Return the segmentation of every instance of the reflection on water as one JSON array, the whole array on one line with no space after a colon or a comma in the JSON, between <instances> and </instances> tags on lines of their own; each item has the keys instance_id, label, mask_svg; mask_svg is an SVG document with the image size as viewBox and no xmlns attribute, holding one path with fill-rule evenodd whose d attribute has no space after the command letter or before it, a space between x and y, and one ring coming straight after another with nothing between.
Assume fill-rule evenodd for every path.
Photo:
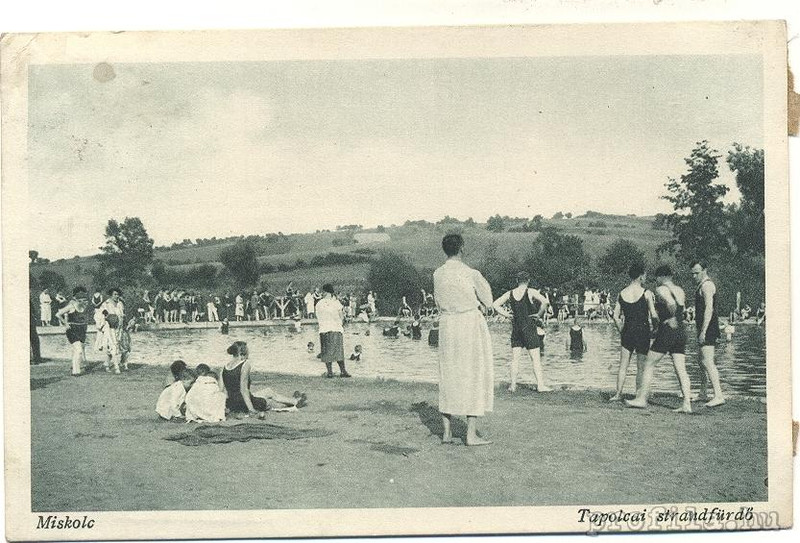
<instances>
[{"instance_id":1,"label":"reflection on water","mask_svg":"<svg viewBox=\"0 0 800 543\"><path fill-rule=\"evenodd\" d=\"M203 362L218 368L227 361L226 348L235 340L245 340L250 348L250 357L255 369L306 375L320 375L325 368L316 358L319 341L315 326L304 326L301 333L293 333L282 327L258 328L230 328L230 335L221 335L218 330L182 330L133 333L132 362L167 366L174 359L183 359L191 366ZM598 323L584 327L584 336L588 344L588 352L571 356L565 344L569 325L548 325L543 361L548 383L554 386L613 389L619 362L619 336L612 323ZM427 326L420 342L402 336L397 339L382 337L380 325L350 324L345 331L345 356L349 356L356 344L362 345L364 353L361 362L349 362L348 370L356 376L432 382L437 380L437 350L427 345ZM752 325L740 325L729 342L723 336L718 345L716 359L725 392L733 395L765 397L765 333L763 328ZM489 323L494 345L496 382L507 381L511 354L509 324ZM670 358L665 357L657 367L654 390L675 392L679 389ZM41 337L43 356L64 358L70 355L64 335ZM699 369L696 342L692 327L688 329L687 362L694 389L699 385ZM526 358L520 363L521 382L534 382L530 363ZM102 355L91 348L94 337L90 335L87 345L87 358L101 361ZM633 360L628 370L631 376L626 383L626 392L633 392L635 365ZM307 353L307 342L315 342L315 353Z\"/></svg>"}]
</instances>

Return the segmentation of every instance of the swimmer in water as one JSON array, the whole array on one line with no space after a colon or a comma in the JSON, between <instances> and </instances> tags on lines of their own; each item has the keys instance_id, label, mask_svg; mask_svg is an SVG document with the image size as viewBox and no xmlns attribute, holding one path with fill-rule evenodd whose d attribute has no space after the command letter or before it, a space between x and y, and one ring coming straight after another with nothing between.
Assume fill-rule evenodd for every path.
<instances>
[{"instance_id":1,"label":"swimmer in water","mask_svg":"<svg viewBox=\"0 0 800 543\"><path fill-rule=\"evenodd\" d=\"M583 335L583 328L579 325L578 315L576 314L573 320L573 324L569 330L569 335L565 341L567 349L574 355L582 355L583 353L588 351L588 344Z\"/></svg>"}]
</instances>

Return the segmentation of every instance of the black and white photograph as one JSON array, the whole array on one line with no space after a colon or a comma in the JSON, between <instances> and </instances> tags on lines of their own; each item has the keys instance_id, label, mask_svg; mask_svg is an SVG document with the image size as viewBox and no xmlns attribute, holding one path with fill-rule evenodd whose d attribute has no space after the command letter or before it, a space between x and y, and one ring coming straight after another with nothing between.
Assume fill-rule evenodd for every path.
<instances>
[{"instance_id":1,"label":"black and white photograph","mask_svg":"<svg viewBox=\"0 0 800 543\"><path fill-rule=\"evenodd\" d=\"M3 36L3 293L7 536L11 540L322 536L774 529L792 526L786 31L781 21L735 23L111 33L12 35Z\"/></svg>"}]
</instances>

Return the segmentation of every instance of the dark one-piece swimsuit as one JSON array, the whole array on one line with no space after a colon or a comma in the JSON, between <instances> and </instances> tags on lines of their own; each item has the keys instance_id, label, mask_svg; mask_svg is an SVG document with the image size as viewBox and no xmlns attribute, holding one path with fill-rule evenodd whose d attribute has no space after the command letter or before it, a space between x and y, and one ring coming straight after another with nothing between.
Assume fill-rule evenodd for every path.
<instances>
[{"instance_id":1,"label":"dark one-piece swimsuit","mask_svg":"<svg viewBox=\"0 0 800 543\"><path fill-rule=\"evenodd\" d=\"M663 354L685 354L686 341L687 341L685 330L683 326L684 306L676 303L676 309L674 314L671 313L666 303L662 300L657 300L655 306L660 322L651 350ZM677 327L673 328L664 321L674 317L677 321Z\"/></svg>"},{"instance_id":2,"label":"dark one-piece swimsuit","mask_svg":"<svg viewBox=\"0 0 800 543\"><path fill-rule=\"evenodd\" d=\"M530 300L526 289L521 300L516 300L512 291L509 292L509 298L511 309L513 313L512 325L511 344L512 348L521 347L529 350L538 348L540 347L539 338L536 328L534 307Z\"/></svg>"},{"instance_id":3,"label":"dark one-piece swimsuit","mask_svg":"<svg viewBox=\"0 0 800 543\"><path fill-rule=\"evenodd\" d=\"M627 302L620 296L619 301L622 312L624 316L624 323L621 335L621 345L630 352L645 355L650 351L650 338L649 311L645 290L640 297L636 302L631 303Z\"/></svg>"},{"instance_id":4,"label":"dark one-piece swimsuit","mask_svg":"<svg viewBox=\"0 0 800 543\"><path fill-rule=\"evenodd\" d=\"M231 370L224 367L222 371L223 382L228 395L226 402L226 406L230 411L247 413L248 409L240 390L241 371L244 361ZM258 411L267 411L267 403L264 398L256 397L251 394L250 397L254 409ZM248 378L247 389L249 393L250 381Z\"/></svg>"}]
</instances>

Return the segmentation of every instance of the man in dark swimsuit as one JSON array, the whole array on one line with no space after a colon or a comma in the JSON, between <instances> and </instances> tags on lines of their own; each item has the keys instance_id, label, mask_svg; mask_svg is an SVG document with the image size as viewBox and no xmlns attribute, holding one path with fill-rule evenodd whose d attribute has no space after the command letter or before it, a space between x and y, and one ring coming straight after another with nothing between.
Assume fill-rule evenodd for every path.
<instances>
[{"instance_id":1,"label":"man in dark swimsuit","mask_svg":"<svg viewBox=\"0 0 800 543\"><path fill-rule=\"evenodd\" d=\"M541 364L540 344L536 324L547 310L549 304L547 300L538 290L529 288L529 276L525 271L517 274L518 283L517 287L505 293L493 302L493 308L500 314L512 319L512 328L511 343L512 349L511 382L508 390L513 393L516 389L516 381L519 359L523 348L527 350L533 363L534 374L537 381L537 391L544 392L553 390L545 385L543 371ZM511 313L501 307L507 302L511 305ZM533 307L537 301L539 305L537 313Z\"/></svg>"},{"instance_id":2,"label":"man in dark swimsuit","mask_svg":"<svg viewBox=\"0 0 800 543\"><path fill-rule=\"evenodd\" d=\"M706 403L705 407L714 407L724 404L725 400L721 387L719 373L714 361L716 341L720 336L717 305L716 286L708 276L706 263L696 260L692 265L691 270L692 275L698 286L695 295L695 314L701 365L704 369L701 373L701 399L706 398L707 379L711 381L714 394L714 398Z\"/></svg>"},{"instance_id":3,"label":"man in dark swimsuit","mask_svg":"<svg viewBox=\"0 0 800 543\"><path fill-rule=\"evenodd\" d=\"M654 273L657 283L655 308L660 321L655 340L651 346L642 373L641 385L635 399L625 401L629 407L646 408L653 379L655 366L667 354L671 355L682 393L683 397L682 405L673 411L685 413L691 413L691 386L685 363L685 355L686 335L683 325L683 314L685 306L685 294L682 288L673 283L671 270L669 266L663 265L657 268Z\"/></svg>"},{"instance_id":4,"label":"man in dark swimsuit","mask_svg":"<svg viewBox=\"0 0 800 543\"><path fill-rule=\"evenodd\" d=\"M641 383L645 361L650 348L651 326L651 319L656 317L653 294L645 288L646 275L643 263L634 263L629 270L629 276L632 282L620 292L613 314L613 319L621 336L620 363L617 379L616 393L609 401L617 401L621 400L630 360L633 354L637 354L636 393L638 393Z\"/></svg>"}]
</instances>

